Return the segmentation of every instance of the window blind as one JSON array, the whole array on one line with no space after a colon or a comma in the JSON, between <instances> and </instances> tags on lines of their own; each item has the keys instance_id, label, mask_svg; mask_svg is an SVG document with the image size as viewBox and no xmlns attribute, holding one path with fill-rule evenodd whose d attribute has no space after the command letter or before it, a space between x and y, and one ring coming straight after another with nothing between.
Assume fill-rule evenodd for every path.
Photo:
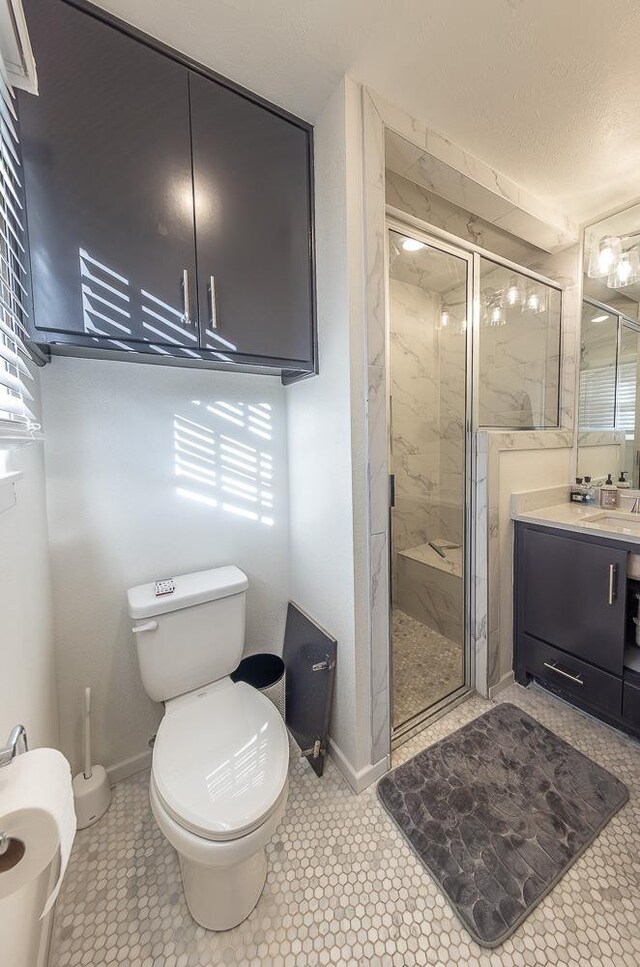
<instances>
[{"instance_id":1,"label":"window blind","mask_svg":"<svg viewBox=\"0 0 640 967\"><path fill-rule=\"evenodd\" d=\"M0 58L0 441L34 439L40 427L32 410L33 398L29 385L33 379L29 366L31 356L27 347L28 337L26 326L26 251L18 134L13 92L6 79L4 65Z\"/></svg>"},{"instance_id":2,"label":"window blind","mask_svg":"<svg viewBox=\"0 0 640 967\"><path fill-rule=\"evenodd\" d=\"M637 361L629 361L620 363L618 373L618 383L617 406L616 426L630 434L635 434L636 415Z\"/></svg>"},{"instance_id":3,"label":"window blind","mask_svg":"<svg viewBox=\"0 0 640 967\"><path fill-rule=\"evenodd\" d=\"M580 427L593 429L600 428L614 428L615 369L613 365L581 370L579 381L579 419Z\"/></svg>"}]
</instances>

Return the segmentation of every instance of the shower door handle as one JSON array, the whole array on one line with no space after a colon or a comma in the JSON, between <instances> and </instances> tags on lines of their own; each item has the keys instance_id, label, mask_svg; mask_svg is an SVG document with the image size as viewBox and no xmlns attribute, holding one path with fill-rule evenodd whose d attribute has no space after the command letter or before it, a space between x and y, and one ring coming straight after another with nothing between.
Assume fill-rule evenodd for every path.
<instances>
[{"instance_id":1,"label":"shower door handle","mask_svg":"<svg viewBox=\"0 0 640 967\"><path fill-rule=\"evenodd\" d=\"M389 505L392 510L395 506L395 474L389 474L389 497L390 503Z\"/></svg>"}]
</instances>

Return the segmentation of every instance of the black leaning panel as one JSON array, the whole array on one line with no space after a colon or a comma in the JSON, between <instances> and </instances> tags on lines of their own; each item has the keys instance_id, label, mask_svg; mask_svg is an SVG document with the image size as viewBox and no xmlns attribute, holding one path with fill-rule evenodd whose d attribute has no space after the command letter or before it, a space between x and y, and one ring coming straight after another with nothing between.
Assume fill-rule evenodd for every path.
<instances>
[{"instance_id":1,"label":"black leaning panel","mask_svg":"<svg viewBox=\"0 0 640 967\"><path fill-rule=\"evenodd\" d=\"M286 671L286 724L300 747L305 752L314 748L314 744L319 741L319 754L307 757L318 776L322 776L327 745L335 675L337 641L326 632L293 603L289 601L287 615L283 653ZM316 665L324 666L314 671Z\"/></svg>"}]
</instances>

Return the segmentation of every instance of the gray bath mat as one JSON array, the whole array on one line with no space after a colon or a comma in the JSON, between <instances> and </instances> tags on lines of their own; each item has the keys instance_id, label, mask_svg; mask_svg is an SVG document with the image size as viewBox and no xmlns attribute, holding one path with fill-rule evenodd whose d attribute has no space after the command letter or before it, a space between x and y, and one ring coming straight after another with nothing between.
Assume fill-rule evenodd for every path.
<instances>
[{"instance_id":1,"label":"gray bath mat","mask_svg":"<svg viewBox=\"0 0 640 967\"><path fill-rule=\"evenodd\" d=\"M504 941L546 895L628 799L628 790L622 782L515 706L502 703L392 771L377 784L382 803L445 894L473 938L483 947L495 947Z\"/></svg>"}]
</instances>

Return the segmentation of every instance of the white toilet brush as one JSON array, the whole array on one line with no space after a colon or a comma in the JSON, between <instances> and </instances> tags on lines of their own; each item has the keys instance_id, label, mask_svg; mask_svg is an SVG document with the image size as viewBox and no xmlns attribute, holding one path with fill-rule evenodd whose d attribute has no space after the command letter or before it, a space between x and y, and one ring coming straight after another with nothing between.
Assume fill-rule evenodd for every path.
<instances>
[{"instance_id":1,"label":"white toilet brush","mask_svg":"<svg viewBox=\"0 0 640 967\"><path fill-rule=\"evenodd\" d=\"M86 687L84 697L84 771L74 777L72 783L78 829L83 829L91 825L101 818L110 805L111 795L108 777L103 766L99 765L92 766L91 745L91 687Z\"/></svg>"}]
</instances>

